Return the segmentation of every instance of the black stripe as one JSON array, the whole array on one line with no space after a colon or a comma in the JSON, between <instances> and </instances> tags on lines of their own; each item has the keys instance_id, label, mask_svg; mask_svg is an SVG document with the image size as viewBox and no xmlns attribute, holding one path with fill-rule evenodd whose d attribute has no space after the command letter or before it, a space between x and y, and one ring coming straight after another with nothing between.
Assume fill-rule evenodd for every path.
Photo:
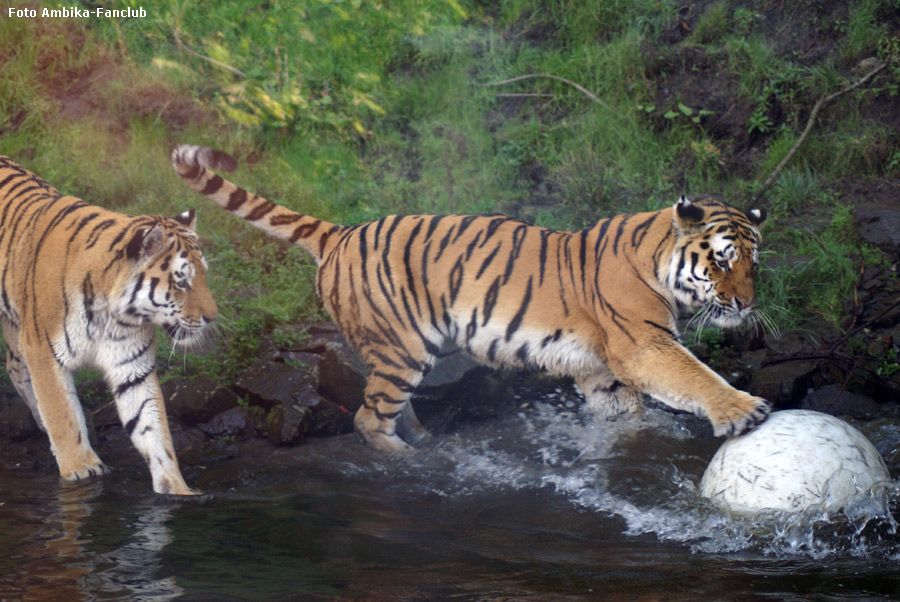
<instances>
[{"instance_id":1,"label":"black stripe","mask_svg":"<svg viewBox=\"0 0 900 602\"><path fill-rule=\"evenodd\" d=\"M428 229L425 236L426 239L431 237L441 220L442 220L447 216L443 215L434 215L430 220Z\"/></svg>"},{"instance_id":2,"label":"black stripe","mask_svg":"<svg viewBox=\"0 0 900 602\"><path fill-rule=\"evenodd\" d=\"M133 388L142 384L149 377L154 373L154 367L151 366L151 368L145 372L119 385L116 390L116 395L120 396Z\"/></svg>"},{"instance_id":3,"label":"black stripe","mask_svg":"<svg viewBox=\"0 0 900 602\"><path fill-rule=\"evenodd\" d=\"M421 316L421 309L418 298L418 294L416 291L416 287L412 270L411 255L412 248L416 238L421 230L422 221L418 221L410 234L404 249L404 262L407 279L407 284L415 305L417 314Z\"/></svg>"},{"instance_id":4,"label":"black stripe","mask_svg":"<svg viewBox=\"0 0 900 602\"><path fill-rule=\"evenodd\" d=\"M648 320L644 320L645 323L662 331L674 339L677 339L677 334L670 329L666 327L652 321Z\"/></svg>"},{"instance_id":5,"label":"black stripe","mask_svg":"<svg viewBox=\"0 0 900 602\"><path fill-rule=\"evenodd\" d=\"M381 371L376 371L371 375L374 377L380 378L389 382L402 392L406 393L410 393L416 388L409 383L410 382L398 376L385 373Z\"/></svg>"},{"instance_id":6,"label":"black stripe","mask_svg":"<svg viewBox=\"0 0 900 602\"><path fill-rule=\"evenodd\" d=\"M657 212L651 215L648 219L635 227L632 233L631 240L633 246L636 247L640 245L655 220L660 214Z\"/></svg>"},{"instance_id":7,"label":"black stripe","mask_svg":"<svg viewBox=\"0 0 900 602\"><path fill-rule=\"evenodd\" d=\"M503 284L508 282L514 267L514 265L520 254L527 232L528 225L521 225L516 228L513 233L513 239L512 246L504 273Z\"/></svg>"},{"instance_id":8,"label":"black stripe","mask_svg":"<svg viewBox=\"0 0 900 602\"><path fill-rule=\"evenodd\" d=\"M277 207L275 203L266 200L260 205L251 210L249 214L244 217L245 220L250 221L257 221L265 216Z\"/></svg>"},{"instance_id":9,"label":"black stripe","mask_svg":"<svg viewBox=\"0 0 900 602\"><path fill-rule=\"evenodd\" d=\"M477 317L478 311L477 307L473 308L472 315L470 320L466 327L466 342L470 341L475 335L478 327L477 322Z\"/></svg>"},{"instance_id":10,"label":"black stripe","mask_svg":"<svg viewBox=\"0 0 900 602\"><path fill-rule=\"evenodd\" d=\"M494 249L485 259L476 274L475 280L477 281L482 276L484 272L494 259L503 243L501 240Z\"/></svg>"},{"instance_id":11,"label":"black stripe","mask_svg":"<svg viewBox=\"0 0 900 602\"><path fill-rule=\"evenodd\" d=\"M398 216L396 216L385 235L385 244L382 256L382 263L384 267L385 275L389 283L392 295L396 293L392 276L392 271L389 257L390 247L394 233L402 218Z\"/></svg>"},{"instance_id":12,"label":"black stripe","mask_svg":"<svg viewBox=\"0 0 900 602\"><path fill-rule=\"evenodd\" d=\"M486 325L490 318L498 298L500 286L500 276L497 276L489 288L485 297L483 310L484 316L482 326Z\"/></svg>"},{"instance_id":13,"label":"black stripe","mask_svg":"<svg viewBox=\"0 0 900 602\"><path fill-rule=\"evenodd\" d=\"M233 212L237 211L247 200L248 196L247 192L244 189L238 188L231 192L226 206L226 210Z\"/></svg>"},{"instance_id":14,"label":"black stripe","mask_svg":"<svg viewBox=\"0 0 900 602\"><path fill-rule=\"evenodd\" d=\"M450 301L451 307L454 303L458 294L463 280L464 270L462 257L458 257L456 262L451 270L449 278Z\"/></svg>"},{"instance_id":15,"label":"black stripe","mask_svg":"<svg viewBox=\"0 0 900 602\"><path fill-rule=\"evenodd\" d=\"M448 245L451 237L457 227L454 223L446 233L439 243L439 248L438 252L435 257L434 261L437 262Z\"/></svg>"},{"instance_id":16,"label":"black stripe","mask_svg":"<svg viewBox=\"0 0 900 602\"><path fill-rule=\"evenodd\" d=\"M269 220L269 224L274 227L277 227L291 224L301 219L304 215L296 213L291 213L289 214L283 214L274 216Z\"/></svg>"},{"instance_id":17,"label":"black stripe","mask_svg":"<svg viewBox=\"0 0 900 602\"><path fill-rule=\"evenodd\" d=\"M222 186L224 181L223 178L216 174L214 174L212 178L209 179L204 187L199 193L209 196L217 192Z\"/></svg>"},{"instance_id":18,"label":"black stripe","mask_svg":"<svg viewBox=\"0 0 900 602\"><path fill-rule=\"evenodd\" d=\"M455 237L454 238L454 242L467 230L474 221L481 216L471 215L464 217L460 220L458 229Z\"/></svg>"},{"instance_id":19,"label":"black stripe","mask_svg":"<svg viewBox=\"0 0 900 602\"><path fill-rule=\"evenodd\" d=\"M130 419L124 426L125 430L130 438L133 432L136 427L140 417L147 403L154 400L151 398L144 400L135 416Z\"/></svg>"},{"instance_id":20,"label":"black stripe","mask_svg":"<svg viewBox=\"0 0 900 602\"><path fill-rule=\"evenodd\" d=\"M524 343L517 349L516 354L517 359L524 364L528 363L529 356L528 351L529 347L528 342Z\"/></svg>"},{"instance_id":21,"label":"black stripe","mask_svg":"<svg viewBox=\"0 0 900 602\"><path fill-rule=\"evenodd\" d=\"M313 234L317 229L322 221L318 219L314 219L313 221L308 223L299 225L294 230L289 238L289 242L294 243L301 238L306 238Z\"/></svg>"},{"instance_id":22,"label":"black stripe","mask_svg":"<svg viewBox=\"0 0 900 602\"><path fill-rule=\"evenodd\" d=\"M542 286L544 279L546 264L548 243L548 239L552 232L551 230L543 229L541 231L541 241L539 255L539 263L540 267L539 278L539 287Z\"/></svg>"},{"instance_id":23,"label":"black stripe","mask_svg":"<svg viewBox=\"0 0 900 602\"><path fill-rule=\"evenodd\" d=\"M631 216L620 216L621 220L618 226L613 246L613 251L614 255L618 255L618 248L620 240L624 232L626 224Z\"/></svg>"},{"instance_id":24,"label":"black stripe","mask_svg":"<svg viewBox=\"0 0 900 602\"><path fill-rule=\"evenodd\" d=\"M529 278L525 294L518 310L513 319L510 323L507 328L505 340L508 342L521 325L522 321L530 303L532 294L532 282L533 276L529 276Z\"/></svg>"},{"instance_id":25,"label":"black stripe","mask_svg":"<svg viewBox=\"0 0 900 602\"><path fill-rule=\"evenodd\" d=\"M549 335L544 338L541 343L541 348L546 347L546 345L552 342L557 342L561 338L563 330L558 329L551 335Z\"/></svg>"},{"instance_id":26,"label":"black stripe","mask_svg":"<svg viewBox=\"0 0 900 602\"><path fill-rule=\"evenodd\" d=\"M496 357L497 347L500 339L493 339L489 347L487 355L488 359L492 363L496 361Z\"/></svg>"}]
</instances>

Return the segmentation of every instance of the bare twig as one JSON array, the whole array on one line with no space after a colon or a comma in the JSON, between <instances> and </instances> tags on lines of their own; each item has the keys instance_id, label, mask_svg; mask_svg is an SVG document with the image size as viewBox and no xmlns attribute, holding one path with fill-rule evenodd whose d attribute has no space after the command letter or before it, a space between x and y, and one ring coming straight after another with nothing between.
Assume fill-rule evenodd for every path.
<instances>
[{"instance_id":1,"label":"bare twig","mask_svg":"<svg viewBox=\"0 0 900 602\"><path fill-rule=\"evenodd\" d=\"M174 38L178 47L192 55L207 61L232 73L241 77L246 77L246 74L236 68L200 54L196 52L184 44L180 38L176 28L173 32Z\"/></svg>"},{"instance_id":2,"label":"bare twig","mask_svg":"<svg viewBox=\"0 0 900 602\"><path fill-rule=\"evenodd\" d=\"M496 82L485 83L480 85L487 87L495 87L527 79L540 78L547 78L559 81L573 87L581 92L590 99L607 109L610 109L601 99L582 86L572 81L562 77L550 74L540 73L528 74L519 76L509 79Z\"/></svg>"},{"instance_id":3,"label":"bare twig","mask_svg":"<svg viewBox=\"0 0 900 602\"><path fill-rule=\"evenodd\" d=\"M861 86L886 67L890 62L881 62L878 66L852 84L847 86L836 92L819 99L812 109L805 128L800 137L762 185L751 197L751 203L756 203L766 191L776 180L784 168L808 136L819 112L826 105L841 96Z\"/></svg>"}]
</instances>

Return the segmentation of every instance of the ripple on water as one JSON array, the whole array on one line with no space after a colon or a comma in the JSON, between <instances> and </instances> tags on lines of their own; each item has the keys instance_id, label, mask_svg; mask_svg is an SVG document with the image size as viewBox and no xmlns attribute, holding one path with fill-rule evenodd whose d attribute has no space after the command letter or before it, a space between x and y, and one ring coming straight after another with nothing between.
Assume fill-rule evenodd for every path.
<instances>
[{"instance_id":1,"label":"ripple on water","mask_svg":"<svg viewBox=\"0 0 900 602\"><path fill-rule=\"evenodd\" d=\"M562 401L532 403L517 415L469 427L455 434L439 437L437 445L372 469L406 492L414 489L453 498L531 489L548 489L578 508L624 519L626 536L652 535L661 540L686 545L692 551L710 554L753 552L776 556L900 558L900 543L895 515L900 507L900 485L895 482L879 484L859 492L843 510L829 513L816 505L801 513L764 511L752 516L736 516L708 502L698 493L697 483L720 440L697 438L698 425L695 418L650 408L643 423L626 420L596 422ZM350 471L360 476L365 469L357 467Z\"/></svg>"}]
</instances>

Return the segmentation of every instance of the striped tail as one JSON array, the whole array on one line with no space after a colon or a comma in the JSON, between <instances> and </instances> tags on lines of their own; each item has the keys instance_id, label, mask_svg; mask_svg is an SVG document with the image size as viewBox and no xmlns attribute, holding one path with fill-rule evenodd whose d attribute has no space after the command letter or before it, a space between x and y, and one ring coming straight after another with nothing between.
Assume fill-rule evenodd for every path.
<instances>
[{"instance_id":1,"label":"striped tail","mask_svg":"<svg viewBox=\"0 0 900 602\"><path fill-rule=\"evenodd\" d=\"M336 225L293 211L247 191L211 171L215 169L230 172L237 168L237 161L225 152L205 147L190 145L179 145L171 152L171 160L176 171L191 188L205 195L218 205L267 233L303 247L312 255L317 264L321 262L328 238L341 228Z\"/></svg>"}]
</instances>

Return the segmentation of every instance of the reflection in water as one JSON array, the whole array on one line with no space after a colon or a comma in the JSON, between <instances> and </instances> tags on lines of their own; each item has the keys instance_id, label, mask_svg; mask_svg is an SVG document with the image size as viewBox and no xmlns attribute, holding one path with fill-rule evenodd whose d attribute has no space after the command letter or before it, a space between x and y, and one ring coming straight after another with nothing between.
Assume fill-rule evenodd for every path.
<instances>
[{"instance_id":1,"label":"reflection in water","mask_svg":"<svg viewBox=\"0 0 900 602\"><path fill-rule=\"evenodd\" d=\"M82 598L81 591L82 580L92 567L83 550L84 542L81 538L81 528L92 511L91 501L100 493L102 486L98 481L94 481L81 485L67 485L57 484L56 506L20 508L21 513L18 518L34 525L36 529L34 541L22 549L25 562L20 568L24 572L19 582L22 586L21 599L38 601L51 600L74 600Z\"/></svg>"},{"instance_id":2,"label":"reflection in water","mask_svg":"<svg viewBox=\"0 0 900 602\"><path fill-rule=\"evenodd\" d=\"M0 579L0 598L30 601L75 600L98 597L169 600L183 593L171 577L157 578L161 551L173 540L165 523L170 519L170 509L150 502L137 510L137 515L117 538L124 539L123 544L105 551L96 551L99 542L113 540L112 533L94 533L92 527L103 524L97 510L102 508L103 480L97 479L77 484L62 484L55 478L41 478L29 485L55 490L55 495L27 489L18 496L4 495L4 502L0 510L0 523L4 531L17 534L25 543L9 542L17 552L7 560L11 566ZM5 480L0 489L5 495L16 490Z\"/></svg>"},{"instance_id":3,"label":"reflection in water","mask_svg":"<svg viewBox=\"0 0 900 602\"><path fill-rule=\"evenodd\" d=\"M469 423L437 437L425 448L405 455L387 455L362 446L353 436L314 440L294 448L273 448L262 440L246 442L239 458L190 469L189 480L210 494L197 501L154 496L123 469L79 487L61 487L53 471L0 472L0 599L31 600L125 599L335 600L450 599L457 601L596 599L729 599L756 600L845 597L882 600L900 595L897 485L889 482L864 493L844 512L734 517L700 498L696 485L720 441L703 437L703 421L650 408L644 421L596 422L578 412L575 395L561 394L551 399L520 401L496 418Z\"/></svg>"},{"instance_id":4,"label":"reflection in water","mask_svg":"<svg viewBox=\"0 0 900 602\"><path fill-rule=\"evenodd\" d=\"M130 534L122 546L95 556L94 563L97 568L82 580L86 592L110 594L125 594L134 599L170 600L184 592L177 586L173 576L159 577L162 551L173 540L167 524L171 517L171 507L157 505L151 500L141 508L139 514L129 526Z\"/></svg>"}]
</instances>

